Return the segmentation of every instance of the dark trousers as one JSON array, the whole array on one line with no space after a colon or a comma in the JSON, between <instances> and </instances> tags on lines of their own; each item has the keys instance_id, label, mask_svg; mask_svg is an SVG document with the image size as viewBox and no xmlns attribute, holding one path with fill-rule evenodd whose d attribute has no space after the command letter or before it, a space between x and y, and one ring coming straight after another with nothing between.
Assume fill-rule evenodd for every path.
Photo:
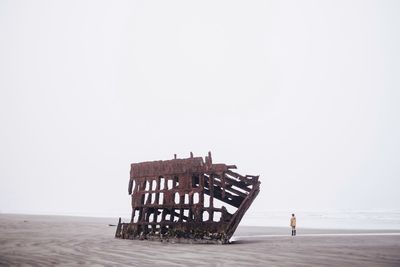
<instances>
[{"instance_id":1,"label":"dark trousers","mask_svg":"<svg viewBox=\"0 0 400 267\"><path fill-rule=\"evenodd\" d=\"M292 236L296 236L296 228L292 226Z\"/></svg>"}]
</instances>

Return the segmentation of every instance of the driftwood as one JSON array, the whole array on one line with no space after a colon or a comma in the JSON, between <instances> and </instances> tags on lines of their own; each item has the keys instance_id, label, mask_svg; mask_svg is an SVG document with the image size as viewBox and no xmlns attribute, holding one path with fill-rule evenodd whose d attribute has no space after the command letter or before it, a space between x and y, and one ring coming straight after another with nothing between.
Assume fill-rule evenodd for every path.
<instances>
[{"instance_id":1,"label":"driftwood","mask_svg":"<svg viewBox=\"0 0 400 267\"><path fill-rule=\"evenodd\" d=\"M135 163L131 164L128 192L132 197L132 215L130 223L122 223L120 218L117 227L115 237L125 239L156 240L172 242L205 243L228 243L245 213L259 192L260 186L259 177L249 175L243 176L233 171L236 167L235 165L217 164L212 163L211 152L203 161L203 157L193 157L192 152L190 158L180 159L175 158L171 160Z\"/></svg>"}]
</instances>

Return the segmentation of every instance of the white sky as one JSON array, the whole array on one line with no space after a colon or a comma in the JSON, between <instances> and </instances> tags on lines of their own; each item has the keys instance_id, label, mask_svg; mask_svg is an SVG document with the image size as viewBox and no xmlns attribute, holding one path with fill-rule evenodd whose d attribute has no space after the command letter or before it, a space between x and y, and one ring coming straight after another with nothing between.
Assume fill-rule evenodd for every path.
<instances>
[{"instance_id":1,"label":"white sky","mask_svg":"<svg viewBox=\"0 0 400 267\"><path fill-rule=\"evenodd\" d=\"M191 150L196 156L204 156L212 150L214 161L237 165L241 174L259 174L262 182L261 193L249 212L260 210L300 210L377 209L381 210L400 209L399 189L400 185L400 1L102 1L8 1L0 0L0 212L97 214L114 216L130 214L130 199L127 193L130 163L150 160L171 159L175 153L180 157L188 157Z\"/></svg>"}]
</instances>

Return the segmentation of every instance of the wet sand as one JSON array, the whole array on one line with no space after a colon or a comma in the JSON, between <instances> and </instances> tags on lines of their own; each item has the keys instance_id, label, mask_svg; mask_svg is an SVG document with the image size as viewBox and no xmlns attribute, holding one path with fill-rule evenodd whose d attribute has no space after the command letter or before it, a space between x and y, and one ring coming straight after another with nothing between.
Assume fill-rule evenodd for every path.
<instances>
[{"instance_id":1,"label":"wet sand","mask_svg":"<svg viewBox=\"0 0 400 267\"><path fill-rule=\"evenodd\" d=\"M258 227L239 227L232 239L232 244L225 245L174 244L151 241L123 240L114 238L116 227L108 224L117 224L117 218L99 218L55 216L18 215L0 214L0 266L28 264L44 266L61 265L119 265L142 266L400 266L400 231L379 231L298 229L298 235L292 239L290 235L290 228Z\"/></svg>"}]
</instances>

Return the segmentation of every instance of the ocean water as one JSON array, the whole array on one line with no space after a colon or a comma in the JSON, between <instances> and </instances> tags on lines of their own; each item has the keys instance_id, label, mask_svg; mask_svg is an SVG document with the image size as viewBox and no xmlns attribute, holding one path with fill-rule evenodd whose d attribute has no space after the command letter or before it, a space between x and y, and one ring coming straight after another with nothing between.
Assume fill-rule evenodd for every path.
<instances>
[{"instance_id":1,"label":"ocean water","mask_svg":"<svg viewBox=\"0 0 400 267\"><path fill-rule=\"evenodd\" d=\"M334 229L345 229L400 230L400 210L393 210L391 211L331 211L327 212L317 211L294 211L296 215L298 228ZM288 227L292 211L259 211L249 210L244 216L240 224L244 226L255 226ZM51 212L25 212L17 211L8 213L25 214L57 215L70 216L97 217L109 218L111 222L117 222L119 217L122 217L123 221L129 221L130 212L124 211L118 211L103 213L95 213L59 212L55 213Z\"/></svg>"},{"instance_id":2,"label":"ocean water","mask_svg":"<svg viewBox=\"0 0 400 267\"><path fill-rule=\"evenodd\" d=\"M295 213L297 220L297 228L304 228L337 229L385 229L400 230L400 210L395 211L339 211L327 212L305 211L300 211ZM247 213L242 220L241 225L254 226L267 226L288 227L291 215L292 212L276 211L252 211L251 213Z\"/></svg>"}]
</instances>

